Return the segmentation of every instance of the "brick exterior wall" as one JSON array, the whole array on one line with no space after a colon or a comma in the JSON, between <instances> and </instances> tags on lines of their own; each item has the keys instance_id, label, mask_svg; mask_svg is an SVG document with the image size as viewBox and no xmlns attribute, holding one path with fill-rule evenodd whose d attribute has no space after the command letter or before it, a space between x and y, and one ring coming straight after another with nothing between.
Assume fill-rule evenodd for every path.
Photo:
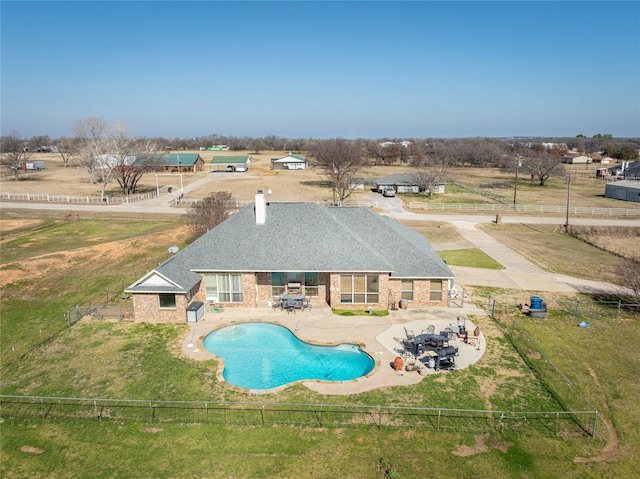
<instances>
[{"instance_id":1,"label":"brick exterior wall","mask_svg":"<svg viewBox=\"0 0 640 479\"><path fill-rule=\"evenodd\" d=\"M134 321L139 322L166 323L186 322L186 309L190 303L187 299L187 295L182 295L176 294L176 308L160 308L158 294L133 294Z\"/></svg>"},{"instance_id":2,"label":"brick exterior wall","mask_svg":"<svg viewBox=\"0 0 640 479\"><path fill-rule=\"evenodd\" d=\"M388 309L389 291L391 291L394 306L398 308L402 290L402 280L394 279L385 274L379 274L379 294L377 303L362 304L340 303L340 273L318 273L318 297L334 308L357 310L367 309L378 310ZM200 301L207 304L205 283L203 274L203 279L195 290L191 301L187 301L187 295L176 294L176 308L160 308L158 294L133 294L134 317L136 322L168 323L173 322L186 322L186 308L194 301ZM254 308L265 305L271 299L271 273L242 273L243 303L221 303L226 307ZM431 280L425 279L415 279L413 299L408 306L446 306L448 295L448 280L442 280L442 301L430 301Z\"/></svg>"}]
</instances>

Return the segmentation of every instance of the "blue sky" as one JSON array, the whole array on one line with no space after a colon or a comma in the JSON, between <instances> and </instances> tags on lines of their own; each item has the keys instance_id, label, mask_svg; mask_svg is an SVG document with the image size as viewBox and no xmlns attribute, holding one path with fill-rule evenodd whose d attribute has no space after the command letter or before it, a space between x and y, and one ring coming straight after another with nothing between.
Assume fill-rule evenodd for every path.
<instances>
[{"instance_id":1,"label":"blue sky","mask_svg":"<svg viewBox=\"0 0 640 479\"><path fill-rule=\"evenodd\" d=\"M188 137L212 134L257 136L274 135L292 138L369 137L572 136L610 133L617 137L640 136L640 2L151 2L1 2L1 133L70 135L72 121L91 116L127 122L132 133L143 136Z\"/></svg>"}]
</instances>

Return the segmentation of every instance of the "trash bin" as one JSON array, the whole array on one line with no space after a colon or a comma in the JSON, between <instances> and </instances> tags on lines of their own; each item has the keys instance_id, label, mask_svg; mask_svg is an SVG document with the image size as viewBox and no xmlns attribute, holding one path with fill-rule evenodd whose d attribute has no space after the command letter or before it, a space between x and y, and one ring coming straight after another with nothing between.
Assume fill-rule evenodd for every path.
<instances>
[{"instance_id":1,"label":"trash bin","mask_svg":"<svg viewBox=\"0 0 640 479\"><path fill-rule=\"evenodd\" d=\"M399 305L401 309L406 310L408 306L408 300L405 299L401 299Z\"/></svg>"},{"instance_id":2,"label":"trash bin","mask_svg":"<svg viewBox=\"0 0 640 479\"><path fill-rule=\"evenodd\" d=\"M530 299L531 304L529 309L533 309L538 310L543 308L542 303L543 305L543 299L539 296L531 296Z\"/></svg>"}]
</instances>

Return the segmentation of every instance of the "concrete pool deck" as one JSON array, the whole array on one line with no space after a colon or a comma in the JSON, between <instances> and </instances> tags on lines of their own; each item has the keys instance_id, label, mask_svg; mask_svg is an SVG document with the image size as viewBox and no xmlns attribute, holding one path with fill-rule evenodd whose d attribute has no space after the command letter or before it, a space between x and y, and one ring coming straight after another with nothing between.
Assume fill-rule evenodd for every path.
<instances>
[{"instance_id":1,"label":"concrete pool deck","mask_svg":"<svg viewBox=\"0 0 640 479\"><path fill-rule=\"evenodd\" d=\"M337 316L326 305L314 304L312 309L290 313L266 307L260 308L225 308L222 313L208 312L198 323L189 323L190 330L183 340L182 351L190 358L196 360L215 359L214 355L205 350L202 345L203 338L212 331L221 327L241 322L259 321L276 323L288 327L299 339L316 344L328 344L351 343L358 344L375 359L377 365L371 374L356 380L341 382L301 381L305 386L314 391L323 394L348 395L385 387L413 385L419 383L424 377L416 371L404 371L399 375L392 367L393 361L403 350L400 340L406 337L405 328L411 330L417 335L433 323L437 334L451 323L457 324L457 318L462 315L467 318L467 331L472 332L476 325L469 320L468 315L486 315L485 311L469 303L463 308L409 308L405 310L390 311L389 316ZM486 343L481 333L478 346L472 346L457 338L449 343L459 347L459 356L455 357L456 369L465 368L479 360L484 352ZM443 373L427 367L426 375ZM274 390L266 390L259 393L268 393Z\"/></svg>"}]
</instances>

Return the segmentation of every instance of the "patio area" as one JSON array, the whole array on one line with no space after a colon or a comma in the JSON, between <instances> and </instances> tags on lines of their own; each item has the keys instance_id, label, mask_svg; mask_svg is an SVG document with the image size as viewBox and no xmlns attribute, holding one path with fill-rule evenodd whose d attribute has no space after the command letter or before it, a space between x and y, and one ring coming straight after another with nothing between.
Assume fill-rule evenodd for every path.
<instances>
[{"instance_id":1,"label":"patio area","mask_svg":"<svg viewBox=\"0 0 640 479\"><path fill-rule=\"evenodd\" d=\"M190 330L183 340L182 351L190 358L196 360L210 359L215 357L203 348L202 341L206 335L215 329L240 322L258 321L275 323L287 327L300 339L313 344L331 345L343 343L357 344L376 360L376 368L367 376L351 381L338 382L302 381L307 388L322 394L346 395L387 387L417 384L427 375L444 373L430 368L424 369L421 374L417 371L396 372L393 368L394 359L399 356L408 359L402 342L407 338L406 329L418 335L432 324L437 334L452 324L457 324L459 316L484 315L484 311L470 304L463 308L410 308L393 311L387 316L341 316L333 314L328 306L314 303L313 308L290 313L285 310L275 309L267 306L259 308L226 308L217 312L208 311L200 321L189 324ZM485 342L482 332L475 345L467 344L460 338L452 339L449 344L458 348L458 354L455 358L455 369L462 369L479 360L485 349ZM466 325L467 331L473 332L476 326L467 318Z\"/></svg>"}]
</instances>

